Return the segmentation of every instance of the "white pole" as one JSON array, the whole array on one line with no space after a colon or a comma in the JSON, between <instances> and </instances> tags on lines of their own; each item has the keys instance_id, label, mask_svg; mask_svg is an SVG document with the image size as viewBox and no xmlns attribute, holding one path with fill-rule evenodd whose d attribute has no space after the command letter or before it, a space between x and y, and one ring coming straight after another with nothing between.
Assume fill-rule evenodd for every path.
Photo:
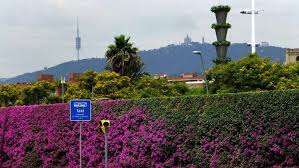
<instances>
[{"instance_id":1,"label":"white pole","mask_svg":"<svg viewBox=\"0 0 299 168\"><path fill-rule=\"evenodd\" d=\"M61 77L61 82L62 86L61 90L62 88L62 103L64 103L64 89L65 77Z\"/></svg>"},{"instance_id":2,"label":"white pole","mask_svg":"<svg viewBox=\"0 0 299 168\"><path fill-rule=\"evenodd\" d=\"M79 137L80 136L79 140L80 138L79 142L80 140L79 144L80 143L79 147L80 149L79 148L80 152L80 168L82 168L82 121L80 121L80 131L79 135L80 133Z\"/></svg>"},{"instance_id":3,"label":"white pole","mask_svg":"<svg viewBox=\"0 0 299 168\"><path fill-rule=\"evenodd\" d=\"M207 97L209 95L208 86L207 76L206 75L205 68L203 60L203 58L202 54L200 54L202 66L203 68L204 79L205 81L206 91Z\"/></svg>"},{"instance_id":4,"label":"white pole","mask_svg":"<svg viewBox=\"0 0 299 168\"><path fill-rule=\"evenodd\" d=\"M256 51L256 46L255 31L255 0L252 0L252 44L251 42L252 48L252 53L253 55Z\"/></svg>"},{"instance_id":5,"label":"white pole","mask_svg":"<svg viewBox=\"0 0 299 168\"><path fill-rule=\"evenodd\" d=\"M64 103L64 83L62 83L62 103Z\"/></svg>"},{"instance_id":6,"label":"white pole","mask_svg":"<svg viewBox=\"0 0 299 168\"><path fill-rule=\"evenodd\" d=\"M105 168L108 168L108 134L106 131L105 136Z\"/></svg>"}]
</instances>

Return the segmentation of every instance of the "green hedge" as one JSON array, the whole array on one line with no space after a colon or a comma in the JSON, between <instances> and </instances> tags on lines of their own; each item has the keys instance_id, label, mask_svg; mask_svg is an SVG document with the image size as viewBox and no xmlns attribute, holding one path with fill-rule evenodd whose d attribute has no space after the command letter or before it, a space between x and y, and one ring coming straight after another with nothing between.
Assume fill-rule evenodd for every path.
<instances>
[{"instance_id":1,"label":"green hedge","mask_svg":"<svg viewBox=\"0 0 299 168\"><path fill-rule=\"evenodd\" d=\"M227 23L222 23L224 24L212 24L211 28L214 29L227 28L227 29L231 28L231 24Z\"/></svg>"},{"instance_id":2,"label":"green hedge","mask_svg":"<svg viewBox=\"0 0 299 168\"><path fill-rule=\"evenodd\" d=\"M215 13L216 12L222 11L229 12L231 9L231 7L227 5L219 5L217 6L213 6L211 9L211 11Z\"/></svg>"},{"instance_id":3,"label":"green hedge","mask_svg":"<svg viewBox=\"0 0 299 168\"><path fill-rule=\"evenodd\" d=\"M217 41L212 43L214 44L212 45L217 46L222 46L222 45L226 46L230 46L232 44L228 41Z\"/></svg>"},{"instance_id":4,"label":"green hedge","mask_svg":"<svg viewBox=\"0 0 299 168\"><path fill-rule=\"evenodd\" d=\"M159 119L165 119L170 127L176 126L175 133L183 139L180 143L184 146L185 152L191 156L190 162L200 167L209 167L210 164L218 166L231 167L245 166L243 167L265 167L277 165L282 166L299 166L299 151L294 149L299 147L299 90L290 90L288 91L276 91L268 92L213 95L206 97L197 96L170 98L155 98L136 100L130 100L125 106L115 107L117 112L122 113L133 107L142 107L149 113ZM277 144L283 152L283 154L274 154L272 150ZM207 151L203 150L205 143L211 146ZM282 137L294 136L287 141ZM219 157L218 160L214 158L215 153ZM247 156L248 151L253 153ZM292 158L291 163L287 158ZM286 145L284 141L291 143ZM260 161L254 161L259 157ZM243 138L247 142L242 142ZM213 144L217 147L211 147Z\"/></svg>"}]
</instances>

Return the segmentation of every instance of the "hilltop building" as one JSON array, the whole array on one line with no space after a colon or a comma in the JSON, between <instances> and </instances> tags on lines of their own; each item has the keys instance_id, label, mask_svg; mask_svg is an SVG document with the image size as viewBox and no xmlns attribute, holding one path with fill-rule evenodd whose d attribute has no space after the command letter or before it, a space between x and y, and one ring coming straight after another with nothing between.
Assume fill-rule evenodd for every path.
<instances>
[{"instance_id":1,"label":"hilltop building","mask_svg":"<svg viewBox=\"0 0 299 168\"><path fill-rule=\"evenodd\" d=\"M203 44L207 43L205 41L205 39L206 38L202 37L202 44Z\"/></svg>"},{"instance_id":2,"label":"hilltop building","mask_svg":"<svg viewBox=\"0 0 299 168\"><path fill-rule=\"evenodd\" d=\"M299 62L299 48L295 49L287 49L286 52L286 64Z\"/></svg>"},{"instance_id":3,"label":"hilltop building","mask_svg":"<svg viewBox=\"0 0 299 168\"><path fill-rule=\"evenodd\" d=\"M187 35L184 39L184 43L183 41L182 45L187 46L192 45L192 43L191 45L192 41L191 37L187 34Z\"/></svg>"},{"instance_id":4,"label":"hilltop building","mask_svg":"<svg viewBox=\"0 0 299 168\"><path fill-rule=\"evenodd\" d=\"M261 42L260 45L260 47L269 47L270 46L268 42Z\"/></svg>"}]
</instances>

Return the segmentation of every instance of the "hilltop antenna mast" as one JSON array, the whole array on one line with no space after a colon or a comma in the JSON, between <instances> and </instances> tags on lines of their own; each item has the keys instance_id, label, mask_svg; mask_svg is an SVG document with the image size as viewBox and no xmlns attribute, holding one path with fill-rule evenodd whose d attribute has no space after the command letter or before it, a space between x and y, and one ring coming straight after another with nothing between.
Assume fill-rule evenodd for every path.
<instances>
[{"instance_id":1,"label":"hilltop antenna mast","mask_svg":"<svg viewBox=\"0 0 299 168\"><path fill-rule=\"evenodd\" d=\"M77 19L77 32L76 43L77 57L78 62L80 60L80 56L81 42L81 38L79 32L79 25L78 16Z\"/></svg>"}]
</instances>

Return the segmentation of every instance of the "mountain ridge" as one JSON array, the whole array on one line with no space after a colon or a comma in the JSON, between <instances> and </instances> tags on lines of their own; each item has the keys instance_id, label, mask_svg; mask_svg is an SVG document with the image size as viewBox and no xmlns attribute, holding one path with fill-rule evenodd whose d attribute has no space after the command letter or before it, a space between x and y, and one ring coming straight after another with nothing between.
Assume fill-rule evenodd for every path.
<instances>
[{"instance_id":1,"label":"mountain ridge","mask_svg":"<svg viewBox=\"0 0 299 168\"><path fill-rule=\"evenodd\" d=\"M191 51L198 50L202 51L204 63L206 68L208 68L214 65L213 61L216 57L216 50L212 44L206 43L191 42L191 45L176 45L172 44L167 46L156 49L146 50L140 51L140 53L142 60L145 64L145 72L152 74L162 74L177 75L181 74L185 72L193 72L202 73L202 70L200 62L200 58L198 55L194 55ZM30 73L25 73L12 78L9 78L1 82L4 83L18 83L35 81L37 79L37 75L42 73L47 74L53 74L57 80L62 76L66 76L71 72L81 73L87 70L92 69L98 71L98 72L103 71L106 64L105 58L90 58L77 61L68 61L46 69L37 71ZM285 62L285 48L270 46L265 47L261 47L257 48L257 52L260 56L264 57L268 57L273 61L281 63ZM244 57L250 53L250 47L245 43L234 43L229 47L228 54L233 60L237 60Z\"/></svg>"}]
</instances>

